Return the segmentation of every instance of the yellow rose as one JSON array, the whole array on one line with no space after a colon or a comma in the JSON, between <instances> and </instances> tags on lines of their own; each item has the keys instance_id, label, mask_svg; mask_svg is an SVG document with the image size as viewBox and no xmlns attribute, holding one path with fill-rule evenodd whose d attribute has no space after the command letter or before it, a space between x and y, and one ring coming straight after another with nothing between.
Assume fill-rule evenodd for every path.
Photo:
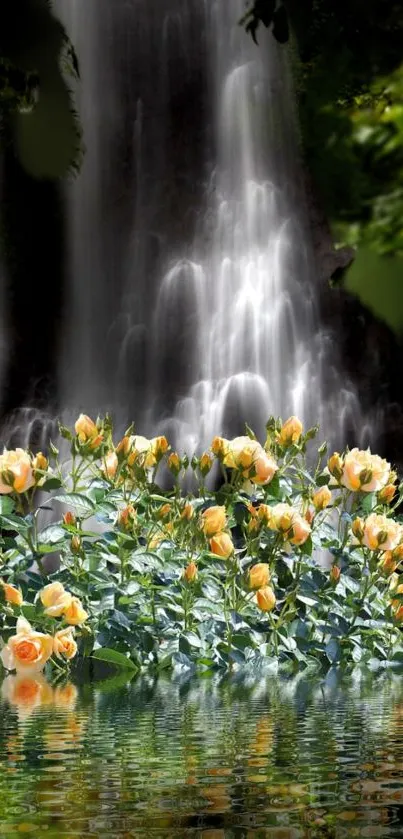
<instances>
[{"instance_id":1,"label":"yellow rose","mask_svg":"<svg viewBox=\"0 0 403 839\"><path fill-rule=\"evenodd\" d=\"M169 444L165 436L161 436L154 438L150 441L151 451L156 460L159 461L163 455L167 452L169 448Z\"/></svg>"},{"instance_id":2,"label":"yellow rose","mask_svg":"<svg viewBox=\"0 0 403 839\"><path fill-rule=\"evenodd\" d=\"M88 613L84 609L80 600L76 597L72 597L70 604L64 612L64 617L67 623L71 625L76 625L84 623L88 617Z\"/></svg>"},{"instance_id":3,"label":"yellow rose","mask_svg":"<svg viewBox=\"0 0 403 839\"><path fill-rule=\"evenodd\" d=\"M234 546L230 536L226 532L218 533L210 539L210 549L212 553L218 556L223 558L227 558L233 554L234 550Z\"/></svg>"},{"instance_id":4,"label":"yellow rose","mask_svg":"<svg viewBox=\"0 0 403 839\"><path fill-rule=\"evenodd\" d=\"M311 533L311 529L310 525L306 519L299 514L297 512L294 516L292 523L292 533L289 537L289 542L294 545L299 546L305 543L309 537Z\"/></svg>"},{"instance_id":5,"label":"yellow rose","mask_svg":"<svg viewBox=\"0 0 403 839\"><path fill-rule=\"evenodd\" d=\"M372 455L369 449L365 451L355 448L346 454L344 461L343 472L340 480L343 486L352 491L357 491L372 492L381 490L388 482L391 469L390 464L385 460L376 455Z\"/></svg>"},{"instance_id":6,"label":"yellow rose","mask_svg":"<svg viewBox=\"0 0 403 839\"><path fill-rule=\"evenodd\" d=\"M20 617L17 622L16 634L10 638L7 644L2 650L0 654L3 665L6 670L15 670L18 672L41 671L52 654L53 650L53 639L48 635L34 631L28 621L24 618Z\"/></svg>"},{"instance_id":7,"label":"yellow rose","mask_svg":"<svg viewBox=\"0 0 403 839\"><path fill-rule=\"evenodd\" d=\"M224 506L219 506L215 505L208 508L202 513L201 519L201 523L204 534L209 537L221 531L225 528L227 523L226 510Z\"/></svg>"},{"instance_id":8,"label":"yellow rose","mask_svg":"<svg viewBox=\"0 0 403 839\"><path fill-rule=\"evenodd\" d=\"M12 605L21 606L23 602L23 597L21 591L11 584L0 581L3 588L5 600Z\"/></svg>"},{"instance_id":9,"label":"yellow rose","mask_svg":"<svg viewBox=\"0 0 403 839\"><path fill-rule=\"evenodd\" d=\"M201 457L199 461L199 469L203 477L204 477L210 472L213 465L213 460L208 453L204 453Z\"/></svg>"},{"instance_id":10,"label":"yellow rose","mask_svg":"<svg viewBox=\"0 0 403 839\"><path fill-rule=\"evenodd\" d=\"M270 529L282 533L285 540L297 546L301 545L310 537L311 529L309 522L291 506L285 503L280 503L270 507L263 505L259 508L259 515Z\"/></svg>"},{"instance_id":11,"label":"yellow rose","mask_svg":"<svg viewBox=\"0 0 403 839\"><path fill-rule=\"evenodd\" d=\"M152 450L153 441L146 438L140 435L134 435L130 437L130 449L131 453L129 457L129 465L131 465L137 460L139 460L142 466L146 468L151 468L155 466L157 461L155 455Z\"/></svg>"},{"instance_id":12,"label":"yellow rose","mask_svg":"<svg viewBox=\"0 0 403 839\"><path fill-rule=\"evenodd\" d=\"M36 470L45 471L48 467L48 461L46 457L44 456L42 452L40 452L33 458L32 462L32 466L34 470Z\"/></svg>"},{"instance_id":13,"label":"yellow rose","mask_svg":"<svg viewBox=\"0 0 403 839\"><path fill-rule=\"evenodd\" d=\"M331 502L332 498L332 494L327 486L322 486L318 491L314 493L312 500L314 506L317 511L324 510Z\"/></svg>"},{"instance_id":14,"label":"yellow rose","mask_svg":"<svg viewBox=\"0 0 403 839\"><path fill-rule=\"evenodd\" d=\"M385 551L394 550L401 541L403 536L403 529L401 525L393 520L383 515L372 513L364 522L364 530L360 542L371 550L377 550L381 549Z\"/></svg>"},{"instance_id":15,"label":"yellow rose","mask_svg":"<svg viewBox=\"0 0 403 839\"><path fill-rule=\"evenodd\" d=\"M270 482L278 468L272 457L268 454L257 440L253 440L247 436L241 436L229 441L222 438L215 438L212 445L214 451L219 451L223 464L229 468L234 468L242 471L243 476L256 484L263 485Z\"/></svg>"},{"instance_id":16,"label":"yellow rose","mask_svg":"<svg viewBox=\"0 0 403 839\"><path fill-rule=\"evenodd\" d=\"M332 476L338 481L339 481L343 474L344 463L343 459L337 451L329 459L327 465L329 471Z\"/></svg>"},{"instance_id":17,"label":"yellow rose","mask_svg":"<svg viewBox=\"0 0 403 839\"><path fill-rule=\"evenodd\" d=\"M128 456L131 450L132 446L132 437L128 436L124 436L118 444L116 448L116 452L119 456L121 453L124 457Z\"/></svg>"},{"instance_id":18,"label":"yellow rose","mask_svg":"<svg viewBox=\"0 0 403 839\"><path fill-rule=\"evenodd\" d=\"M80 537L78 534L74 534L72 538L70 544L71 550L73 554L77 554L81 552L82 546L82 542Z\"/></svg>"},{"instance_id":19,"label":"yellow rose","mask_svg":"<svg viewBox=\"0 0 403 839\"><path fill-rule=\"evenodd\" d=\"M194 562L190 562L184 570L183 575L184 579L188 582L193 582L197 577L197 575L198 571L197 566Z\"/></svg>"},{"instance_id":20,"label":"yellow rose","mask_svg":"<svg viewBox=\"0 0 403 839\"><path fill-rule=\"evenodd\" d=\"M267 586L270 581L270 575L269 566L265 563L258 563L250 568L249 573L249 585L251 589L261 589Z\"/></svg>"},{"instance_id":21,"label":"yellow rose","mask_svg":"<svg viewBox=\"0 0 403 839\"><path fill-rule=\"evenodd\" d=\"M40 598L42 603L45 608L45 614L51 617L59 617L64 614L65 610L70 606L72 598L71 594L65 591L64 586L59 582L54 582L44 587L40 593Z\"/></svg>"},{"instance_id":22,"label":"yellow rose","mask_svg":"<svg viewBox=\"0 0 403 839\"><path fill-rule=\"evenodd\" d=\"M260 485L265 485L269 483L278 469L277 465L271 456L265 453L262 448L262 454L254 461L254 474L249 475L251 482Z\"/></svg>"},{"instance_id":23,"label":"yellow rose","mask_svg":"<svg viewBox=\"0 0 403 839\"><path fill-rule=\"evenodd\" d=\"M4 681L2 687L2 698L18 710L19 721L24 721L39 707L50 704L53 699L53 690L40 672L32 675L25 673L21 673L15 676L8 676Z\"/></svg>"},{"instance_id":24,"label":"yellow rose","mask_svg":"<svg viewBox=\"0 0 403 839\"><path fill-rule=\"evenodd\" d=\"M107 478L112 479L115 477L118 467L118 458L116 452L110 451L105 457L105 461L101 468L102 471Z\"/></svg>"},{"instance_id":25,"label":"yellow rose","mask_svg":"<svg viewBox=\"0 0 403 839\"><path fill-rule=\"evenodd\" d=\"M179 456L176 452L172 452L168 458L167 464L169 469L174 475L178 475L181 469L182 463L181 465L181 460Z\"/></svg>"},{"instance_id":26,"label":"yellow rose","mask_svg":"<svg viewBox=\"0 0 403 839\"><path fill-rule=\"evenodd\" d=\"M84 414L80 414L75 424L75 431L81 443L85 443L95 438L98 434L98 430L96 425L92 419L88 416Z\"/></svg>"},{"instance_id":27,"label":"yellow rose","mask_svg":"<svg viewBox=\"0 0 403 839\"><path fill-rule=\"evenodd\" d=\"M0 455L0 494L8 494L14 491L18 493L24 493L35 484L35 479L33 475L32 463L29 454L21 448L13 450L4 449L2 455Z\"/></svg>"},{"instance_id":28,"label":"yellow rose","mask_svg":"<svg viewBox=\"0 0 403 839\"><path fill-rule=\"evenodd\" d=\"M213 454L221 460L223 460L228 452L229 441L224 438L216 436L213 440L210 447ZM226 465L233 466L233 464L231 463Z\"/></svg>"},{"instance_id":29,"label":"yellow rose","mask_svg":"<svg viewBox=\"0 0 403 839\"><path fill-rule=\"evenodd\" d=\"M261 611L268 612L272 611L276 604L276 598L273 589L269 586L265 586L258 590L256 596L257 604Z\"/></svg>"},{"instance_id":30,"label":"yellow rose","mask_svg":"<svg viewBox=\"0 0 403 839\"><path fill-rule=\"evenodd\" d=\"M77 645L73 635L73 630L70 626L55 633L53 640L53 653L59 658L65 658L69 660L75 657L77 650Z\"/></svg>"},{"instance_id":31,"label":"yellow rose","mask_svg":"<svg viewBox=\"0 0 403 839\"><path fill-rule=\"evenodd\" d=\"M278 436L278 442L283 446L287 446L298 443L301 437L303 430L303 426L300 420L295 416L291 416L282 426Z\"/></svg>"}]
</instances>

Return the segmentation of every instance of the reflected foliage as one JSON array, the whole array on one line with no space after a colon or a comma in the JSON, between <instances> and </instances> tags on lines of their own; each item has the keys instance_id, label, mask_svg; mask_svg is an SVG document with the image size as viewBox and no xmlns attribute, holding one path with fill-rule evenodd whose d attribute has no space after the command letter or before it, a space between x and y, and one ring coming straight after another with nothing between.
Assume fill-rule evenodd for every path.
<instances>
[{"instance_id":1,"label":"reflected foliage","mask_svg":"<svg viewBox=\"0 0 403 839\"><path fill-rule=\"evenodd\" d=\"M106 680L84 685L35 683L10 684L10 677L2 686L0 745L0 830L2 834L46 832L46 836L139 836L149 832L154 837L213 837L217 839L294 839L299 836L322 837L400 836L402 794L399 783L403 756L403 701L401 680L364 678L358 674L347 683L332 671L324 682L304 679L248 681L244 679L145 679L117 684Z\"/></svg>"}]
</instances>

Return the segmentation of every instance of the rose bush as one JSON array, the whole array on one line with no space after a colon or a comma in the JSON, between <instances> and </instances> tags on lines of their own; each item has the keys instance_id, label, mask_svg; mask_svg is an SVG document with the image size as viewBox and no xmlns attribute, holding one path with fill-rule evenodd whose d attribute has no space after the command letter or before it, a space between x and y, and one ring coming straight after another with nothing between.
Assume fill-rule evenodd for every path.
<instances>
[{"instance_id":1,"label":"rose bush","mask_svg":"<svg viewBox=\"0 0 403 839\"><path fill-rule=\"evenodd\" d=\"M309 451L317 429L304 430L298 418L292 416L284 423L271 417L264 443L256 440L252 432L232 440L217 436L200 458L171 451L166 437L144 438L129 429L120 441L115 441L109 417L97 421L81 414L73 430L60 426L61 435L71 449L68 463L62 462L54 441L47 456L18 449L0 454L0 616L1 660L7 672L37 673L51 666L63 670L82 657L91 656L128 668L290 668L358 663L379 667L402 662L403 584L398 583L403 554L403 527L399 514L403 492L389 463L375 454L355 448L327 457L325 444L320 446L314 458ZM41 527L41 507L54 508L54 523ZM185 496L182 490L185 473L192 473L195 490ZM162 466L171 479L170 489L163 489L157 479ZM47 574L47 558L58 557L58 571Z\"/></svg>"}]
</instances>

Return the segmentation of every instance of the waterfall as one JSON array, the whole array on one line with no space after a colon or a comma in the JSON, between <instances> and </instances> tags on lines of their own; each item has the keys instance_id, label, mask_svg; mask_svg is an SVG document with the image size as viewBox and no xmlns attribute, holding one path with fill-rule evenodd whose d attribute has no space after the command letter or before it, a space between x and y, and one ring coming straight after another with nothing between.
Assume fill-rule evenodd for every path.
<instances>
[{"instance_id":1,"label":"waterfall","mask_svg":"<svg viewBox=\"0 0 403 839\"><path fill-rule=\"evenodd\" d=\"M56 7L65 22L80 59L81 81L77 94L87 152L81 174L69 191L69 284L60 367L60 388L65 412L112 413L121 427L134 418L138 433L168 432L172 442L189 451L206 446L214 435L242 433L245 420L261 435L268 415L298 414L307 425L319 422L334 444L361 437L363 424L354 390L342 374L333 337L321 328L318 303L321 291L316 279L303 194L293 90L286 49L277 45L271 34L263 31L258 48L238 23L245 6L241 0L58 0Z\"/></svg>"}]
</instances>

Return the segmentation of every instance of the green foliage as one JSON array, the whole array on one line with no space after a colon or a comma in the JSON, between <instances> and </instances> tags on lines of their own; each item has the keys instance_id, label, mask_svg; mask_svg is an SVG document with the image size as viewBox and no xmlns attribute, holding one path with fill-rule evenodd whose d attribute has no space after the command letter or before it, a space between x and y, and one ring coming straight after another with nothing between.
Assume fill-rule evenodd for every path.
<instances>
[{"instance_id":1,"label":"green foliage","mask_svg":"<svg viewBox=\"0 0 403 839\"><path fill-rule=\"evenodd\" d=\"M324 445L317 450L314 469L308 468L307 449L315 435L315 428L304 433L298 420L269 420L265 446L248 436L229 441L215 437L209 462L224 467L225 483L215 491L206 487L206 458L193 457L189 467L196 491L184 498L179 484L189 459L170 454L167 440L128 435L115 447L111 422L80 417L75 432L61 429L71 448L71 462L62 465L55 453L52 470L42 455L4 453L0 465L0 507L0 543L3 581L23 589L24 603L16 606L6 587L0 608L0 633L6 642L14 633L19 613L48 636L75 624L80 656L96 658L124 668L178 668L188 670L302 668L378 660L383 667L403 652L400 629L402 596L395 573L401 561L403 528L392 516L402 499L387 461L357 450L330 458L326 468ZM37 491L52 493L44 506L54 508L57 520L45 526L40 525L41 507L36 506ZM157 471L169 468L175 479L173 488L164 491L156 482ZM39 592L50 582L59 584L54 611ZM46 564L54 553L59 557L59 569L47 575ZM59 669L70 663L61 659L54 660ZM71 595L77 610L71 617ZM332 562L323 566L324 551ZM52 480L64 487L51 490Z\"/></svg>"}]
</instances>

